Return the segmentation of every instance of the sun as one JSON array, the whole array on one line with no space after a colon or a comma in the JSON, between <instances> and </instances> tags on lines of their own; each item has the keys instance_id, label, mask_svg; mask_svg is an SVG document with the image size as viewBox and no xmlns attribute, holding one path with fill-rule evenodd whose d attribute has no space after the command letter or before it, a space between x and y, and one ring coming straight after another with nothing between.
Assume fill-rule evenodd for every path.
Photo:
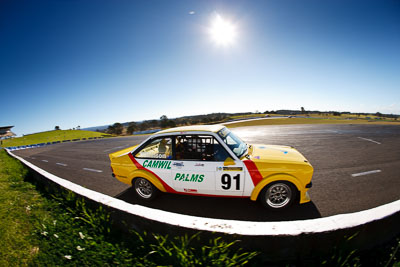
<instances>
[{"instance_id":1,"label":"sun","mask_svg":"<svg viewBox=\"0 0 400 267\"><path fill-rule=\"evenodd\" d=\"M213 42L214 42L219 46L228 46L234 44L235 41L237 37L237 33L235 25L227 20L223 19L218 13L213 19L210 26L209 31L210 36Z\"/></svg>"}]
</instances>

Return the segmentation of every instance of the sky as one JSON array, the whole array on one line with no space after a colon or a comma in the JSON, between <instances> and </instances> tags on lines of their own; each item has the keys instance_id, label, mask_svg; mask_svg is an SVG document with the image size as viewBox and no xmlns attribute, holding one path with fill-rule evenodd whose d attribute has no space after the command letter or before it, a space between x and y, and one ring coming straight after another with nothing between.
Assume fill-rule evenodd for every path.
<instances>
[{"instance_id":1,"label":"sky","mask_svg":"<svg viewBox=\"0 0 400 267\"><path fill-rule=\"evenodd\" d=\"M83 1L77 0L26 1L4 0L0 2L0 99L1 103L0 126L14 125L13 131L19 135L54 129L57 124L61 129L82 128L122 122L158 119L164 114L169 118L218 112L251 112L283 109L337 111L400 114L400 1L328 0L236 0L214 1L204 0Z\"/></svg>"}]
</instances>

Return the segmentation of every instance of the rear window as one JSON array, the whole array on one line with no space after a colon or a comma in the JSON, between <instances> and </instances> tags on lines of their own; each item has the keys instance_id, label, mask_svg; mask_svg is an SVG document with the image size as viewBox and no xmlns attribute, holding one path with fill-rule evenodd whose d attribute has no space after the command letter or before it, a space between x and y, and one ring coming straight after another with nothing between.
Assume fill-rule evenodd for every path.
<instances>
[{"instance_id":1,"label":"rear window","mask_svg":"<svg viewBox=\"0 0 400 267\"><path fill-rule=\"evenodd\" d=\"M149 143L137 153L136 153L135 157L140 158L162 159L172 159L172 139L169 137L165 138L157 138L153 140Z\"/></svg>"}]
</instances>

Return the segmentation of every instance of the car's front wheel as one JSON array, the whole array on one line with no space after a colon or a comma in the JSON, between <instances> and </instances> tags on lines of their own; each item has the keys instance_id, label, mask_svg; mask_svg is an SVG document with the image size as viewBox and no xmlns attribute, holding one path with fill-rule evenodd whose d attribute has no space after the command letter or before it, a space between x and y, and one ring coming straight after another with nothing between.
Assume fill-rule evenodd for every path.
<instances>
[{"instance_id":1,"label":"car's front wheel","mask_svg":"<svg viewBox=\"0 0 400 267\"><path fill-rule=\"evenodd\" d=\"M262 190L259 197L260 202L266 207L272 210L281 210L286 208L290 206L295 201L297 191L291 183L281 182L276 182L269 185Z\"/></svg>"},{"instance_id":2,"label":"car's front wheel","mask_svg":"<svg viewBox=\"0 0 400 267\"><path fill-rule=\"evenodd\" d=\"M144 178L139 177L139 178L134 179L133 184L134 190L136 194L137 197L144 200L149 201L155 198L158 193L158 190L151 182Z\"/></svg>"}]
</instances>

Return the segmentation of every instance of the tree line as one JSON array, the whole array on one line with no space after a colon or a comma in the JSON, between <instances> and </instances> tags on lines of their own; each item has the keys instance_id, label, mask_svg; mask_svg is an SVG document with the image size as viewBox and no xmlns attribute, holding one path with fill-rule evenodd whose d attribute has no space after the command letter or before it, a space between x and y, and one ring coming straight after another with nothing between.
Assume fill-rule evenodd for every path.
<instances>
[{"instance_id":1,"label":"tree line","mask_svg":"<svg viewBox=\"0 0 400 267\"><path fill-rule=\"evenodd\" d=\"M169 119L166 115L162 115L159 120L148 120L137 122L121 123L117 122L109 126L105 131L105 133L113 134L117 135L126 134L131 135L136 132L142 132L150 130L163 129L181 126L200 124L218 123L227 120L233 114L221 113L214 113L212 114L203 115L187 116L173 119ZM239 113L242 114L248 114L246 113Z\"/></svg>"}]
</instances>

